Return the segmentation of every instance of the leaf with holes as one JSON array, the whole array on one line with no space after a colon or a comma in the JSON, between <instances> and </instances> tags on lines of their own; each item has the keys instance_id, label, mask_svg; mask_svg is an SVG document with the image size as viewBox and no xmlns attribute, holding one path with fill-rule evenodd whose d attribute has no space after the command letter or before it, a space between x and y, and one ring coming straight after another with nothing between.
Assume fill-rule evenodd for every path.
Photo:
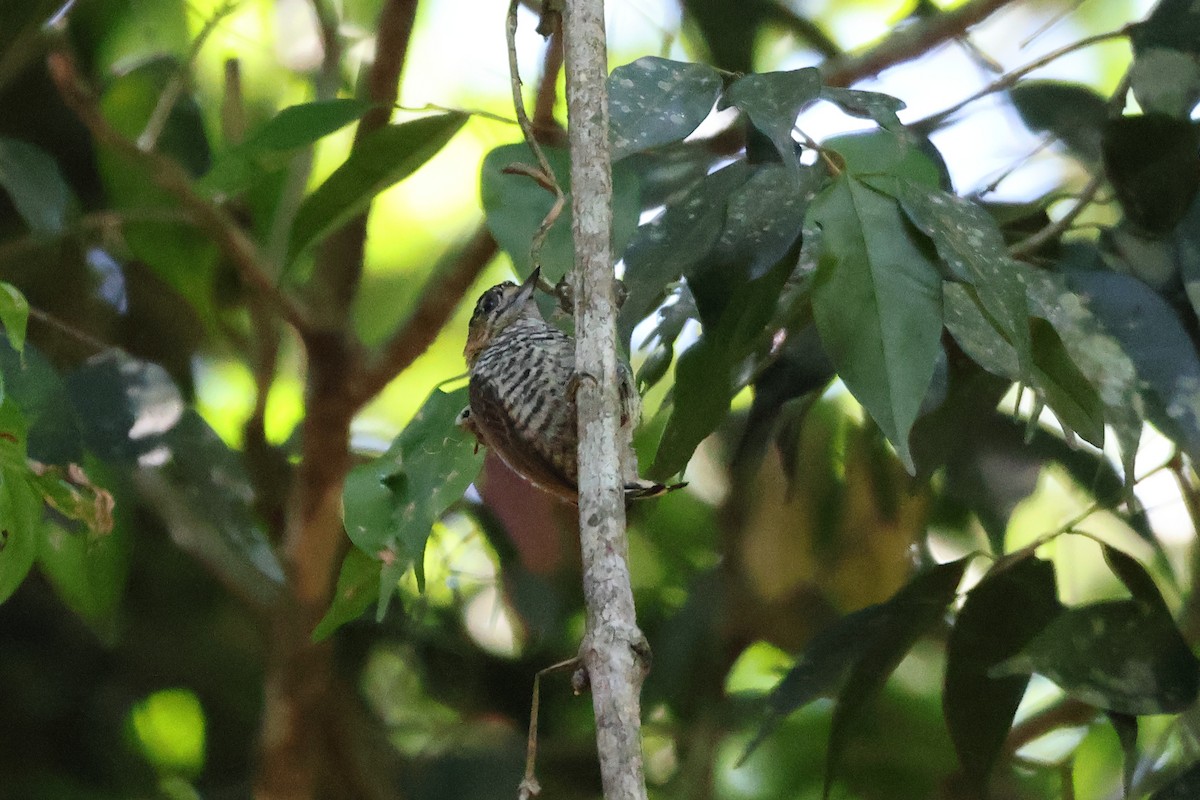
<instances>
[{"instance_id":1,"label":"leaf with holes","mask_svg":"<svg viewBox=\"0 0 1200 800\"><path fill-rule=\"evenodd\" d=\"M348 535L356 547L402 572L409 566L414 567L419 586L423 589L424 579L423 560L426 543L432 526L445 510L462 497L482 467L483 455L477 451L475 439L454 425L458 414L468 404L467 389L463 387L451 393L435 390L385 454L371 463L355 468L348 476L343 494L345 524Z\"/></svg>"}]
</instances>

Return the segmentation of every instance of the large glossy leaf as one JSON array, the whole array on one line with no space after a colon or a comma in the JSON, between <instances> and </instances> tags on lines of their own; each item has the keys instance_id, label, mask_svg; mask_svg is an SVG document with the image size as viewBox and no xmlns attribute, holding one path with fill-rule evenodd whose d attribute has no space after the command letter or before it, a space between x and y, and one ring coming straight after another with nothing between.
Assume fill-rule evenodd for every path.
<instances>
[{"instance_id":1,"label":"large glossy leaf","mask_svg":"<svg viewBox=\"0 0 1200 800\"><path fill-rule=\"evenodd\" d=\"M918 639L944 617L947 607L953 600L970 557L938 565L916 576L887 603L889 610L889 624L880 627L880 635L873 640L853 667L838 694L829 737L823 797L828 798L844 751L848 743L850 730L857 723L882 689L888 678Z\"/></svg>"},{"instance_id":2,"label":"large glossy leaf","mask_svg":"<svg viewBox=\"0 0 1200 800\"><path fill-rule=\"evenodd\" d=\"M1017 655L996 666L991 674L996 677L1036 672L1046 676L1070 694L1097 707L1131 715L1178 713L1194 702L1200 689L1200 665L1169 615L1136 599L1103 602L1068 610L1055 619Z\"/></svg>"},{"instance_id":3,"label":"large glossy leaf","mask_svg":"<svg viewBox=\"0 0 1200 800\"><path fill-rule=\"evenodd\" d=\"M643 57L631 63L614 69L608 78L608 94L610 113L609 134L613 160L617 160L629 154L681 140L690 134L712 110L722 86L722 80L716 70L705 64L680 62L656 57Z\"/></svg>"},{"instance_id":4,"label":"large glossy leaf","mask_svg":"<svg viewBox=\"0 0 1200 800\"><path fill-rule=\"evenodd\" d=\"M898 203L845 173L811 202L808 220L822 229L819 263L813 287L813 313L822 342L845 385L879 425L910 472L915 469L907 438L927 391L941 347L942 309L942 284L937 267L915 241Z\"/></svg>"},{"instance_id":5,"label":"large glossy leaf","mask_svg":"<svg viewBox=\"0 0 1200 800\"><path fill-rule=\"evenodd\" d=\"M792 132L801 110L821 94L821 81L819 69L807 67L798 70L745 75L734 82L722 97L721 107L736 106L748 115L753 126L769 137L785 164L796 164Z\"/></svg>"},{"instance_id":6,"label":"large glossy leaf","mask_svg":"<svg viewBox=\"0 0 1200 800\"><path fill-rule=\"evenodd\" d=\"M1015 562L1003 564L992 570L972 589L956 619L948 641L943 706L947 724L965 776L984 797L989 776L1002 747L1028 682L1028 676L1017 675L995 678L988 676L991 668L1019 652L1063 610L1057 599L1053 564L1030 556Z\"/></svg>"},{"instance_id":7,"label":"large glossy leaf","mask_svg":"<svg viewBox=\"0 0 1200 800\"><path fill-rule=\"evenodd\" d=\"M1005 241L993 217L973 202L920 184L904 181L899 198L907 215L934 243L939 255L955 276L973 286L980 304L1015 350L1022 375L1026 373L1032 361L1032 344L1025 287L1018 274L1018 268L1008 256Z\"/></svg>"},{"instance_id":8,"label":"large glossy leaf","mask_svg":"<svg viewBox=\"0 0 1200 800\"><path fill-rule=\"evenodd\" d=\"M289 243L289 261L310 245L320 240L345 222L366 210L376 195L407 177L436 155L467 121L467 114L452 112L386 126L370 134L355 147L348 158L320 186L304 199L295 216Z\"/></svg>"},{"instance_id":9,"label":"large glossy leaf","mask_svg":"<svg viewBox=\"0 0 1200 800\"><path fill-rule=\"evenodd\" d=\"M1200 129L1188 119L1176 119L1159 113L1109 120L1104 129L1103 142L1103 160L1106 173L1129 220L1150 235L1160 236L1170 232L1185 215L1200 189Z\"/></svg>"},{"instance_id":10,"label":"large glossy leaf","mask_svg":"<svg viewBox=\"0 0 1200 800\"><path fill-rule=\"evenodd\" d=\"M240 144L219 156L211 169L203 178L201 185L210 192L230 194L245 188L266 171L283 167L288 156L300 148L309 146L360 118L370 106L366 103L357 99L341 98L294 105L283 109Z\"/></svg>"},{"instance_id":11,"label":"large glossy leaf","mask_svg":"<svg viewBox=\"0 0 1200 800\"><path fill-rule=\"evenodd\" d=\"M413 567L419 584L423 588L425 547L432 525L447 508L461 498L482 467L483 457L473 438L454 424L458 414L467 404L467 391L465 387L450 393L435 389L418 413L383 456L368 464L355 468L346 479L343 497L346 530L355 546L384 563L394 573ZM380 613L385 607L391 592L385 587L380 597Z\"/></svg>"},{"instance_id":12,"label":"large glossy leaf","mask_svg":"<svg viewBox=\"0 0 1200 800\"><path fill-rule=\"evenodd\" d=\"M753 170L743 162L737 162L708 175L679 201L670 205L655 219L637 229L625 253L625 283L629 294L618 315L618 334L621 341L628 343L634 327L654 309L665 295L667 286L678 280L696 264L707 258L721 234L729 200L750 178Z\"/></svg>"},{"instance_id":13,"label":"large glossy leaf","mask_svg":"<svg viewBox=\"0 0 1200 800\"><path fill-rule=\"evenodd\" d=\"M729 197L724 225L715 247L718 258L727 261L733 260L721 251L737 251L749 254L748 277L753 280L765 275L790 251L800 238L808 202L820 187L825 178L823 171L810 167L800 167L799 173L780 164L766 164L758 167L744 184L735 190Z\"/></svg>"},{"instance_id":14,"label":"large glossy leaf","mask_svg":"<svg viewBox=\"0 0 1200 800\"><path fill-rule=\"evenodd\" d=\"M1022 81L1010 90L1010 97L1025 124L1033 131L1049 133L1061 140L1071 153L1086 163L1095 164L1101 160L1101 142L1103 128L1108 117L1107 100L1085 85L1054 81Z\"/></svg>"},{"instance_id":15,"label":"large glossy leaf","mask_svg":"<svg viewBox=\"0 0 1200 800\"><path fill-rule=\"evenodd\" d=\"M512 144L493 149L485 158L481 168L481 200L489 229L499 245L509 256L520 276L528 276L533 268L530 258L530 248L533 237L554 204L554 195L526 175L505 173L506 169L515 164L536 165L536 160L526 144ZM561 214L550 230L540 254L540 264L543 276L553 283L565 275L573 266L574 254L571 232L570 162L567 151L556 148L544 148L546 157L567 197ZM612 242L614 258L619 258L637 229L640 212L639 178L633 168L623 161L613 165L613 215Z\"/></svg>"},{"instance_id":16,"label":"large glossy leaf","mask_svg":"<svg viewBox=\"0 0 1200 800\"><path fill-rule=\"evenodd\" d=\"M61 234L67 222L68 215L72 209L73 196L53 158L38 147L18 139L0 137L0 187L7 193L15 208L31 231L36 235L49 236Z\"/></svg>"},{"instance_id":17,"label":"large glossy leaf","mask_svg":"<svg viewBox=\"0 0 1200 800\"><path fill-rule=\"evenodd\" d=\"M1068 282L1077 291L1106 333L1118 341L1131 362L1144 388L1140 395L1147 402L1149 418L1177 442L1194 458L1200 458L1200 358L1177 313L1160 295L1132 276L1098 271L1080 271L1067 274Z\"/></svg>"},{"instance_id":18,"label":"large glossy leaf","mask_svg":"<svg viewBox=\"0 0 1200 800\"><path fill-rule=\"evenodd\" d=\"M940 156L932 145L910 134L898 134L886 129L831 137L823 143L823 147L838 154L844 162L848 172L856 177L873 176L886 176L892 179L904 179L936 189L943 184L943 170L938 161Z\"/></svg>"}]
</instances>

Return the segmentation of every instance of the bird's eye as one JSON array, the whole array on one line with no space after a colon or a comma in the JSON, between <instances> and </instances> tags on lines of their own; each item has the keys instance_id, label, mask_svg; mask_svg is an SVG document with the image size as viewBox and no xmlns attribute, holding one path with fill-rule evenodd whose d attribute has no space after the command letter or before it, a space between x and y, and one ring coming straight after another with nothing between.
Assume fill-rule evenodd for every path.
<instances>
[{"instance_id":1,"label":"bird's eye","mask_svg":"<svg viewBox=\"0 0 1200 800\"><path fill-rule=\"evenodd\" d=\"M495 310L499 302L499 298L497 294L488 293L480 301L480 309L485 315Z\"/></svg>"}]
</instances>

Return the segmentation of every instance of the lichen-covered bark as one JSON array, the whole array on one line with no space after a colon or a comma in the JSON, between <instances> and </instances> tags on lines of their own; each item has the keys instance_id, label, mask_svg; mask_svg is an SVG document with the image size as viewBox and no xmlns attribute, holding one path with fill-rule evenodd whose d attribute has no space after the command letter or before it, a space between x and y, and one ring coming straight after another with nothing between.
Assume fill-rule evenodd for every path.
<instances>
[{"instance_id":1,"label":"lichen-covered bark","mask_svg":"<svg viewBox=\"0 0 1200 800\"><path fill-rule=\"evenodd\" d=\"M615 332L616 311L610 242L612 181L608 139L605 36L603 0L567 0L564 15L564 34L568 128L572 167L575 270L576 359L580 377L577 399L579 415L579 508L584 590L588 624L581 655L592 693L604 794L608 800L633 800L646 798L640 740L640 690L644 674L644 639L637 624L626 554L624 506L617 436L629 434L620 427Z\"/></svg>"}]
</instances>

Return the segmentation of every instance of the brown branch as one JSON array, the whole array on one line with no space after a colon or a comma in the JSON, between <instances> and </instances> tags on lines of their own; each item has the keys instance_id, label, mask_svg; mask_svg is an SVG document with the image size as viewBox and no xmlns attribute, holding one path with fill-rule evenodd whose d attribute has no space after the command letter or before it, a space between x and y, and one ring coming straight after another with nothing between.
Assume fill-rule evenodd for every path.
<instances>
[{"instance_id":1,"label":"brown branch","mask_svg":"<svg viewBox=\"0 0 1200 800\"><path fill-rule=\"evenodd\" d=\"M778 24L805 42L813 49L826 58L836 58L843 57L844 53L837 43L831 38L814 22L779 2L768 2L765 7L766 16L769 20Z\"/></svg>"},{"instance_id":2,"label":"brown branch","mask_svg":"<svg viewBox=\"0 0 1200 800\"><path fill-rule=\"evenodd\" d=\"M558 98L557 91L557 81L563 65L563 54L562 33L560 28L551 35L544 54L542 71L536 96L532 121L532 130L539 143L555 146L562 146L566 144L566 132L555 117L555 110Z\"/></svg>"},{"instance_id":3,"label":"brown branch","mask_svg":"<svg viewBox=\"0 0 1200 800\"><path fill-rule=\"evenodd\" d=\"M970 0L957 8L915 21L891 34L875 46L861 53L833 59L821 66L823 82L830 86L848 86L862 79L876 75L886 69L921 56L940 45L964 35L970 28L1014 0Z\"/></svg>"},{"instance_id":4,"label":"brown branch","mask_svg":"<svg viewBox=\"0 0 1200 800\"><path fill-rule=\"evenodd\" d=\"M307 313L295 300L282 292L270 278L265 260L254 243L226 211L202 195L195 187L191 177L177 161L160 153L140 151L136 143L122 135L104 116L94 93L84 80L72 55L61 39L47 57L48 71L66 105L78 116L98 143L109 147L131 161L145 166L155 184L175 198L200 229L205 232L234 266L249 288L263 296L275 312L302 334L310 328Z\"/></svg>"},{"instance_id":5,"label":"brown branch","mask_svg":"<svg viewBox=\"0 0 1200 800\"><path fill-rule=\"evenodd\" d=\"M483 269L497 253L497 244L485 225L480 225L467 244L457 255L448 267L437 272L429 281L417 304L415 311L387 341L376 360L364 371L352 388L354 402L360 405L366 403L428 348Z\"/></svg>"},{"instance_id":6,"label":"brown branch","mask_svg":"<svg viewBox=\"0 0 1200 800\"><path fill-rule=\"evenodd\" d=\"M326 329L343 329L361 281L369 210L356 216L328 237L319 249L313 276L308 288L315 312L320 312L319 327ZM419 0L385 0L380 12L376 39L375 56L366 81L366 99L373 105L358 123L354 143L356 147L367 137L388 124L398 99L399 82L410 42Z\"/></svg>"}]
</instances>

